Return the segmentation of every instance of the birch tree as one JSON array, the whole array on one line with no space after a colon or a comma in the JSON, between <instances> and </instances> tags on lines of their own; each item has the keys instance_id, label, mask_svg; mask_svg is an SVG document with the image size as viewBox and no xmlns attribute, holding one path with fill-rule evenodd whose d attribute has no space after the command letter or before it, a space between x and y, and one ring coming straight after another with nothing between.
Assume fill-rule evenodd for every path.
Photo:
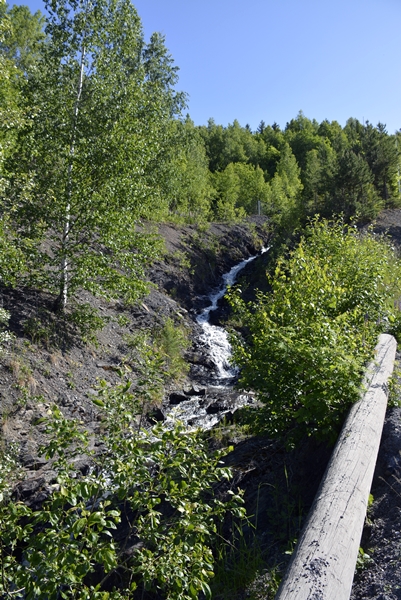
<instances>
[{"instance_id":1,"label":"birch tree","mask_svg":"<svg viewBox=\"0 0 401 600\"><path fill-rule=\"evenodd\" d=\"M24 173L24 185L14 182L13 213L21 235L36 241L31 244L29 282L56 294L56 308L65 309L69 298L81 288L109 297L122 296L132 301L145 291L144 268L156 256L157 240L139 228L141 219L150 217L152 209L152 187L147 171L150 163L168 141L166 123L173 117L172 102L175 93L166 78L154 78L147 68L148 58L139 16L129 0L49 0L46 6L49 13L45 32L48 40L37 68L27 82L25 95L31 118L22 134L17 160ZM174 68L162 63L159 68Z\"/></svg>"}]
</instances>

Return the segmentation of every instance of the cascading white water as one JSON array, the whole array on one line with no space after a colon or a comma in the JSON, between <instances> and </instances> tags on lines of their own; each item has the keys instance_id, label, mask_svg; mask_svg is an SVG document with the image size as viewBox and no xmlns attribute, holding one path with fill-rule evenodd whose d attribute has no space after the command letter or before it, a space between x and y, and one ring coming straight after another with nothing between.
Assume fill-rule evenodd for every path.
<instances>
[{"instance_id":1,"label":"cascading white water","mask_svg":"<svg viewBox=\"0 0 401 600\"><path fill-rule=\"evenodd\" d=\"M209 322L210 313L217 308L219 300L223 297L227 290L227 288L235 283L238 273L249 263L259 256L256 255L242 261L236 265L227 273L223 277L223 286L208 296L211 302L209 306L202 310L201 314L197 317L197 321L204 331L200 338L209 349L209 354L216 365L219 379L234 378L238 370L230 365L231 349L227 333L222 327L211 325ZM263 248L261 254L267 251L270 248Z\"/></svg>"},{"instance_id":2,"label":"cascading white water","mask_svg":"<svg viewBox=\"0 0 401 600\"><path fill-rule=\"evenodd\" d=\"M250 262L259 256L256 255L242 261L231 269L227 274L223 275L223 284L219 289L209 295L210 305L204 309L197 318L197 322L203 329L200 339L207 347L209 353L217 368L217 379L212 386L208 386L206 396L191 397L168 409L165 423L167 427L171 425L178 419L185 423L192 429L200 428L207 430L211 428L229 412L233 412L239 407L253 404L254 400L253 395L248 392L237 394L234 400L223 393L232 391L231 381L238 372L230 364L231 349L226 331L220 327L211 325L209 321L210 313L217 308L218 301L225 295L228 286L233 285L239 272ZM216 399L222 399L227 406L216 414L208 409L209 405ZM261 253L267 252L268 248L263 248Z\"/></svg>"}]
</instances>

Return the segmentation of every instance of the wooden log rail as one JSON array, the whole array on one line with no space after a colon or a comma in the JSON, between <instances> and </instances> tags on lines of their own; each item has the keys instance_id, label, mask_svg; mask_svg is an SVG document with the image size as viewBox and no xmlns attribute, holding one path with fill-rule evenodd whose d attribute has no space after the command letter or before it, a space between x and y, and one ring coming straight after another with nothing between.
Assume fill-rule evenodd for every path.
<instances>
[{"instance_id":1,"label":"wooden log rail","mask_svg":"<svg viewBox=\"0 0 401 600\"><path fill-rule=\"evenodd\" d=\"M343 427L289 566L276 596L276 600L349 600L370 490L377 458L387 404L388 380L393 370L397 342L391 335L382 334L375 349L376 358L369 366L366 373L363 398L352 406Z\"/></svg>"}]
</instances>

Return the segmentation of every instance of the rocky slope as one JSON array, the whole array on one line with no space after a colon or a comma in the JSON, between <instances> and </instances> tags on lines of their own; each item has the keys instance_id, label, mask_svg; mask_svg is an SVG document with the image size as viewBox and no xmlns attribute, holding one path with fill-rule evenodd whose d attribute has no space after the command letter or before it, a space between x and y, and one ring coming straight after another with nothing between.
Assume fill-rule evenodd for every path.
<instances>
[{"instance_id":1,"label":"rocky slope","mask_svg":"<svg viewBox=\"0 0 401 600\"><path fill-rule=\"evenodd\" d=\"M164 260L149 269L149 277L154 285L149 295L134 307L127 307L119 302L110 304L83 294L81 299L97 308L108 321L95 343L83 344L66 328L57 329L48 311L53 300L44 294L30 290L1 290L2 305L11 312L10 328L15 337L0 360L0 409L3 445L15 440L19 444L21 461L26 470L26 479L17 488L18 495L32 506L39 506L49 492L53 474L50 467L39 454L38 447L43 439L43 425L39 422L55 402L67 416L79 417L94 434L94 445L100 425L96 408L90 398L100 378L112 385L120 380L119 369L128 363L135 369L129 346L129 337L141 330L160 326L169 318L187 328L191 344L186 357L192 367L186 380L166 390L164 405L153 411L153 418L163 418L168 404L177 405L191 397L196 399L208 415L226 412L226 421L211 434L211 445L234 444L235 448L226 460L235 470L235 484L245 489L245 500L253 527L244 526L244 536L255 550L252 560L246 555L246 567L241 580L237 581L238 561L228 567L230 585L221 587L217 576L214 597L273 598L279 577L285 568L330 456L331 449L307 439L296 451L288 452L282 444L263 437L247 439L242 429L229 424L238 394L231 388L223 392L215 387L215 368L199 340L199 327L195 321L196 314L207 302L205 294L219 284L220 277L241 259L252 255L269 242L269 232L263 219L256 218L247 225L228 226L216 224L205 230L193 226L182 228L164 225L159 229L167 247ZM401 598L401 583L399 565L401 529L401 463L400 408L391 408L388 413L372 491L373 499L361 544L364 549L354 584L352 599L392 600ZM378 230L390 229L396 239L401 227L401 211L386 211L378 225ZM77 469L85 470L87 466L84 456L77 459ZM263 259L251 267L253 271L264 271Z\"/></svg>"},{"instance_id":2,"label":"rocky slope","mask_svg":"<svg viewBox=\"0 0 401 600\"><path fill-rule=\"evenodd\" d=\"M68 324L56 319L51 310L53 299L40 291L23 289L1 289L1 305L11 313L10 329L14 337L0 357L0 410L3 446L15 441L19 445L21 462L27 470L27 479L20 487L20 494L34 504L41 501L48 491L48 485L53 475L38 453L38 447L43 441L44 426L41 421L53 403L58 405L66 416L80 418L95 436L100 426L96 407L91 399L99 380L105 380L110 386L120 381L119 369L127 364L131 366L135 378L135 360L129 346L130 337L142 330L154 331L169 319L186 329L190 342L186 357L191 366L189 375L176 390L172 384L166 391L164 403L176 404L186 398L185 391L193 395L201 384L202 404L211 413L229 409L233 401L233 391L221 395L217 389L205 385L214 381L215 367L199 341L199 327L195 321L196 312L206 303L205 294L219 283L221 275L240 260L258 252L269 236L265 220L256 218L243 225L230 226L217 224L201 229L195 226L179 227L162 225L159 232L165 241L165 259L149 268L149 279L152 284L150 294L134 307L125 306L120 302L109 303L85 293L81 294L80 300L97 309L107 323L92 343L82 343Z\"/></svg>"}]
</instances>

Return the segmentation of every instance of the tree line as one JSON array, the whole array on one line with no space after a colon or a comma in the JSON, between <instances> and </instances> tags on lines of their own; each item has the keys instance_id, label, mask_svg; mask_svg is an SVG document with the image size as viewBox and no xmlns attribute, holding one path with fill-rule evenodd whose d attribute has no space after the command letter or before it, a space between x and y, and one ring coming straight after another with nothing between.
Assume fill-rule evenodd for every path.
<instances>
[{"instance_id":1,"label":"tree line","mask_svg":"<svg viewBox=\"0 0 401 600\"><path fill-rule=\"evenodd\" d=\"M401 203L399 170L398 133L390 136L384 125L349 119L344 128L337 122L309 120L301 112L282 129L275 123L270 126L261 121L256 131L235 121L227 126L217 125L211 118L206 126L196 126L186 113L186 94L177 91L178 71L161 35L156 33L145 41L139 14L129 0L48 0L46 19L39 11L32 15L27 7L2 5L0 37L0 241L2 253L2 283L11 284L15 281L44 289L55 295L55 308L64 308L80 287L110 297L118 294L133 302L145 289L144 268L158 253L157 239L138 227L139 223L171 220L180 223L220 220L231 221L259 212L268 216L273 226L290 232L308 217L318 213L326 218L341 212L347 219L355 215L364 222L373 219L383 207L397 206Z\"/></svg>"}]
</instances>

